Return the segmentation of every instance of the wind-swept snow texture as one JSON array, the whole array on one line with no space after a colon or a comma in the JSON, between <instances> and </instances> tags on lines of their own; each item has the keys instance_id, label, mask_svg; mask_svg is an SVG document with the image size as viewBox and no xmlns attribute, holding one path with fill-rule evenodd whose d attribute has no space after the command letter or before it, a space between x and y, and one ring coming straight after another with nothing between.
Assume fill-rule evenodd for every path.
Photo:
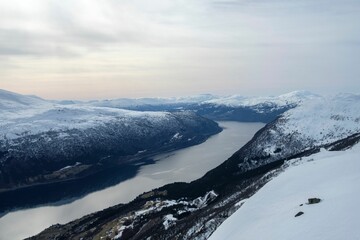
<instances>
[{"instance_id":1,"label":"wind-swept snow texture","mask_svg":"<svg viewBox=\"0 0 360 240\"><path fill-rule=\"evenodd\" d=\"M360 208L359 204L360 200L360 144L347 151L329 152L324 150L319 153L306 158L294 160L295 164L290 165L288 169L263 187L256 194L246 201L242 207L229 218L215 231L209 240L258 240L262 239L271 240L302 240L306 239L317 240L333 240L346 239L353 240L360 239L360 231L359 224ZM316 197L321 199L321 203L308 205L306 199ZM294 217L300 211L304 212L302 216Z\"/></svg>"}]
</instances>

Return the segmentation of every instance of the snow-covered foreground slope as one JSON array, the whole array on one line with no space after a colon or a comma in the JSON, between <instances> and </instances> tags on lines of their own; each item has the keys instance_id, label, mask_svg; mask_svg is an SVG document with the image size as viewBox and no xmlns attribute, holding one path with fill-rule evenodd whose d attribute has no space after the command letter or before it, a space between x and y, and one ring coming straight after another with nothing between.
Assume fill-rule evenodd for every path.
<instances>
[{"instance_id":1,"label":"snow-covered foreground slope","mask_svg":"<svg viewBox=\"0 0 360 240\"><path fill-rule=\"evenodd\" d=\"M360 213L359 203L360 199L360 143L348 151L328 152L324 150L317 154L301 159L293 160L293 164L277 177L268 183L244 203L242 207L223 223L210 238L210 240L236 240L240 239L247 240L263 239L272 240L301 240L305 239L318 240L360 239L359 217ZM319 197L322 201L317 204L307 205L307 198ZM305 213L298 217L293 217L300 211Z\"/></svg>"}]
</instances>

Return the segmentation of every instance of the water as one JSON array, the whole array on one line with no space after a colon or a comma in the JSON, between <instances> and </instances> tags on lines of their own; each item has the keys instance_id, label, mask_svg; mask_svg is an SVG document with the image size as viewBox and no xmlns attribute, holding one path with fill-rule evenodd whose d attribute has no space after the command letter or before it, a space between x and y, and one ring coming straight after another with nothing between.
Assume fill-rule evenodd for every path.
<instances>
[{"instance_id":1,"label":"water","mask_svg":"<svg viewBox=\"0 0 360 240\"><path fill-rule=\"evenodd\" d=\"M82 198L65 205L53 206L44 206L11 212L0 218L0 240L13 239L11 240L22 239L34 235L53 224L60 223L65 223L95 211L120 203L124 203L133 199L138 195L144 192L163 185L177 181L184 181L188 182L203 176L206 172L220 164L251 139L255 132L265 125L258 123L219 122L220 126L224 128L222 132L210 138L204 143L184 149L175 151L165 154L161 154L154 157L155 164L141 166L140 170L136 176L111 187L89 194Z\"/></svg>"}]
</instances>

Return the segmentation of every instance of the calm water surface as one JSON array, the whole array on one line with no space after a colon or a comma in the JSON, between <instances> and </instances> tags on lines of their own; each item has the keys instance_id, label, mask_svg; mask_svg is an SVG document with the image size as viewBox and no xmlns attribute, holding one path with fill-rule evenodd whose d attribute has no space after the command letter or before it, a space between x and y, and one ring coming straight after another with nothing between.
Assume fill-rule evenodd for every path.
<instances>
[{"instance_id":1,"label":"calm water surface","mask_svg":"<svg viewBox=\"0 0 360 240\"><path fill-rule=\"evenodd\" d=\"M177 181L184 181L188 182L203 176L206 172L220 164L251 139L255 132L265 125L258 123L219 122L220 126L224 128L222 132L210 138L204 143L184 149L175 151L165 154L161 154L154 157L156 164L142 166L139 172L135 177L108 188L89 194L82 198L65 205L55 206L44 206L11 212L0 218L0 240L5 240L9 239L13 240L22 239L38 233L53 224L60 223L65 223L95 211L120 203L124 203L133 199L138 195L144 192L163 185Z\"/></svg>"}]
</instances>

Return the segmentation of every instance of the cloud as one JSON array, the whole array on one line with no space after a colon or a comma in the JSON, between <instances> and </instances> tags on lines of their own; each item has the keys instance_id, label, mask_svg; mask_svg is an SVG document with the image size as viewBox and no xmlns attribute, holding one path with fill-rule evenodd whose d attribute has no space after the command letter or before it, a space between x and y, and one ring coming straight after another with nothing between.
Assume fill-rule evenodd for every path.
<instances>
[{"instance_id":1,"label":"cloud","mask_svg":"<svg viewBox=\"0 0 360 240\"><path fill-rule=\"evenodd\" d=\"M324 44L341 41L343 37L349 37L343 41L353 41L354 34L358 38L359 32L354 33L346 27L350 19L357 20L357 16L345 16L345 22L341 22L346 14L354 10L354 6L359 7L354 1L345 1L340 4L333 1L284 1L280 0L268 1L259 0L255 1L203 0L195 2L182 0L166 1L155 0L150 3L138 0L129 1L93 0L61 1L49 0L45 1L35 0L28 0L26 5L20 0L10 2L0 0L0 27L1 55L18 55L23 54L68 56L71 52L75 55L85 52L121 47L130 45L174 47L188 46L233 47L239 47L257 44L261 45L303 43L307 42ZM341 34L332 34L339 31Z\"/></svg>"},{"instance_id":2,"label":"cloud","mask_svg":"<svg viewBox=\"0 0 360 240\"><path fill-rule=\"evenodd\" d=\"M245 90L254 92L262 87L265 93L270 82L276 92L282 89L301 88L319 88L331 80L335 85L358 86L352 78L359 76L358 65L360 61L359 51L360 31L358 27L360 4L357 0L306 0L302 1L290 0L156 0L149 1L141 0L61 0L14 0L10 1L0 0L0 88L9 88L13 90L26 91L30 89L43 96L53 96L46 91L56 92L62 85L67 86L72 82L79 87L91 82L86 98L95 93L98 86L109 86L109 95L114 96L124 94L135 95L139 93L147 95L168 94L185 94L189 91L227 93L233 91ZM116 88L123 89L119 93Z\"/></svg>"}]
</instances>

